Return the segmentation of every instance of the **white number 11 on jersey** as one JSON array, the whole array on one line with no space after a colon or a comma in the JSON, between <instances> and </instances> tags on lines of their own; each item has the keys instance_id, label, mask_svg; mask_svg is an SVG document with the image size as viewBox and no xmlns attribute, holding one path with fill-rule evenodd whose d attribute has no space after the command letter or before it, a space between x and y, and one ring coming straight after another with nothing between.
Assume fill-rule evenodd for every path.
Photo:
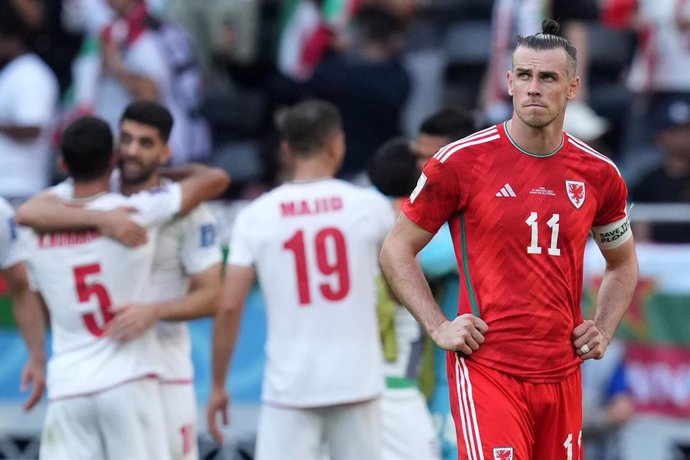
<instances>
[{"instance_id":1,"label":"white number 11 on jersey","mask_svg":"<svg viewBox=\"0 0 690 460\"><path fill-rule=\"evenodd\" d=\"M531 242L527 249L527 254L542 254L542 248L538 244L538 236L539 232L538 225L538 212L531 212L529 218L524 222L529 225L531 229ZM559 248L557 247L558 243L559 225L559 214L553 214L551 218L547 221L547 225L551 230L551 239L550 246L547 251L549 255L556 256L560 256L561 253Z\"/></svg>"}]
</instances>

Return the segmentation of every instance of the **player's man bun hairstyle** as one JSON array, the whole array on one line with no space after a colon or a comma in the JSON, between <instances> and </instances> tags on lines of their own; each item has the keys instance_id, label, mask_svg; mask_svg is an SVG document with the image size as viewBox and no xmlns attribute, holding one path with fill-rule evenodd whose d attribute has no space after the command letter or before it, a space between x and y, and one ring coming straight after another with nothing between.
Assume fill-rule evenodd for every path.
<instances>
[{"instance_id":1,"label":"player's man bun hairstyle","mask_svg":"<svg viewBox=\"0 0 690 460\"><path fill-rule=\"evenodd\" d=\"M577 50L569 41L560 34L560 25L557 21L547 18L542 21L542 32L532 35L526 37L518 36L516 48L523 47L535 50L547 50L561 48L566 52L568 59L569 71L574 76L577 65Z\"/></svg>"}]
</instances>

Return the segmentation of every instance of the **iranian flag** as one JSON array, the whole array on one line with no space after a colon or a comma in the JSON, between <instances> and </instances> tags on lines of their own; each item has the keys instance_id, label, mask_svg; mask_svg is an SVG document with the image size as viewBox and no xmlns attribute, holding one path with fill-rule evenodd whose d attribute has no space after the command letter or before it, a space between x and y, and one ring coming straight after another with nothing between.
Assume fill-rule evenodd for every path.
<instances>
[{"instance_id":1,"label":"iranian flag","mask_svg":"<svg viewBox=\"0 0 690 460\"><path fill-rule=\"evenodd\" d=\"M628 312L618 330L618 337L625 341L627 348L626 361L628 365L631 388L639 412L677 417L690 417L690 245L663 245L638 242L636 246L640 269L640 281ZM586 317L591 317L592 306L604 272L604 261L595 244L587 247L585 258L583 307Z\"/></svg>"},{"instance_id":2,"label":"iranian flag","mask_svg":"<svg viewBox=\"0 0 690 460\"><path fill-rule=\"evenodd\" d=\"M359 7L360 0L283 0L281 11L280 37L277 60L279 69L283 74L296 80L305 80L309 77L336 35L343 31Z\"/></svg>"}]
</instances>

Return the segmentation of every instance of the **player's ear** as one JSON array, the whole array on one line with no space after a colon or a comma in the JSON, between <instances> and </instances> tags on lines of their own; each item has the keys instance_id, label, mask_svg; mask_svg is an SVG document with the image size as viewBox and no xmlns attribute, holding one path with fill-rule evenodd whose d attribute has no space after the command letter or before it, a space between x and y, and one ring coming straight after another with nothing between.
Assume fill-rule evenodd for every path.
<instances>
[{"instance_id":1,"label":"player's ear","mask_svg":"<svg viewBox=\"0 0 690 460\"><path fill-rule=\"evenodd\" d=\"M160 158L159 163L160 165L164 165L168 164L170 158L171 150L169 144L166 143L163 149L163 152Z\"/></svg>"},{"instance_id":2,"label":"player's ear","mask_svg":"<svg viewBox=\"0 0 690 460\"><path fill-rule=\"evenodd\" d=\"M570 83L568 91L567 98L569 100L573 100L576 96L579 90L580 82L580 76L576 76L570 80Z\"/></svg>"},{"instance_id":3,"label":"player's ear","mask_svg":"<svg viewBox=\"0 0 690 460\"><path fill-rule=\"evenodd\" d=\"M63 173L69 176L69 172L66 164L62 155L58 155L57 162L58 170Z\"/></svg>"}]
</instances>

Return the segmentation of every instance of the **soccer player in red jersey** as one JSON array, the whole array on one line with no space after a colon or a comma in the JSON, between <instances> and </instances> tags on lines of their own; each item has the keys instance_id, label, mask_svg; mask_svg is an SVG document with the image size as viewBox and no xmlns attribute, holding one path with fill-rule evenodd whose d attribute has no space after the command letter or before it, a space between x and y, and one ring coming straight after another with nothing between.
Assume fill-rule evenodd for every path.
<instances>
[{"instance_id":1,"label":"soccer player in red jersey","mask_svg":"<svg viewBox=\"0 0 690 460\"><path fill-rule=\"evenodd\" d=\"M581 81L576 74L576 49L558 34L558 22L546 20L541 33L519 38L507 80L514 107L512 119L442 147L428 163L381 251L382 268L396 295L412 312L439 346L447 350L452 412L455 421L460 458L473 460L496 459L581 459L582 400L580 366L583 360L601 358L630 302L638 277L638 265L626 210L627 188L618 170L609 159L562 130L566 106L576 95ZM457 318L446 319L431 293L415 258L445 221L449 222L462 285ZM591 232L608 264L593 320L583 320L580 308L584 247Z\"/></svg>"}]
</instances>

